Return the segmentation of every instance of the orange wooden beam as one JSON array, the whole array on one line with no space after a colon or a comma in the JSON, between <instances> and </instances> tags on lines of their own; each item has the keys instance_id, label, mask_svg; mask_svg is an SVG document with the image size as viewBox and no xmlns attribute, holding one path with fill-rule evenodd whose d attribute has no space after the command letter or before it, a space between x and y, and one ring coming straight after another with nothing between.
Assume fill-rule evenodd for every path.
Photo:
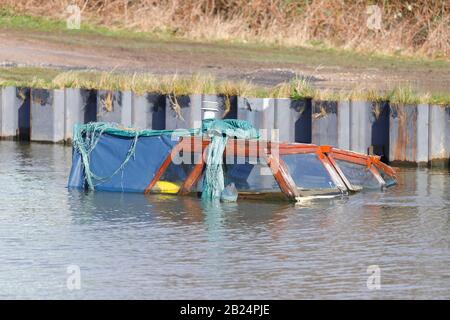
<instances>
[{"instance_id":1,"label":"orange wooden beam","mask_svg":"<svg viewBox=\"0 0 450 320\"><path fill-rule=\"evenodd\" d=\"M199 163L195 165L193 169L181 187L178 193L178 194L183 195L187 194L191 192L194 185L196 184L202 173L205 162L204 160L206 152L206 148L204 148L202 152L202 156Z\"/></svg>"},{"instance_id":2,"label":"orange wooden beam","mask_svg":"<svg viewBox=\"0 0 450 320\"><path fill-rule=\"evenodd\" d=\"M298 191L295 183L289 173L287 167L282 159L274 157L271 155L267 155L265 158L268 165L271 170L273 175L283 193L290 198L294 198L300 196Z\"/></svg>"},{"instance_id":3,"label":"orange wooden beam","mask_svg":"<svg viewBox=\"0 0 450 320\"><path fill-rule=\"evenodd\" d=\"M182 145L183 140L181 140L178 144L173 147L171 151L163 162L160 167L157 171L155 175L146 188L145 187L144 194L145 194L149 193L156 183L160 178L170 164L172 160L172 156L177 152L179 151Z\"/></svg>"}]
</instances>

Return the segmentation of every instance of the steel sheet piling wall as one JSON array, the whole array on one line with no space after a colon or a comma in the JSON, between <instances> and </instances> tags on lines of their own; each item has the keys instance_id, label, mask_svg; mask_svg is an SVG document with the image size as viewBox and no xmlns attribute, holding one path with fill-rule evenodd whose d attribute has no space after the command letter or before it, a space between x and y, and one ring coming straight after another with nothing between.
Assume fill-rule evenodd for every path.
<instances>
[{"instance_id":1,"label":"steel sheet piling wall","mask_svg":"<svg viewBox=\"0 0 450 320\"><path fill-rule=\"evenodd\" d=\"M428 163L428 135L429 109L427 105L391 105L390 124L390 144L389 161L393 163L415 164L422 165Z\"/></svg>"},{"instance_id":2,"label":"steel sheet piling wall","mask_svg":"<svg viewBox=\"0 0 450 320\"><path fill-rule=\"evenodd\" d=\"M271 139L272 131L275 127L275 106L274 99L270 98L246 98L238 97L238 119L246 120L250 122L257 130L267 130L267 135L263 138Z\"/></svg>"},{"instance_id":3,"label":"steel sheet piling wall","mask_svg":"<svg viewBox=\"0 0 450 320\"><path fill-rule=\"evenodd\" d=\"M291 108L291 99L274 99L274 126L278 131L278 135L279 141L288 142L295 141L295 121L298 116L296 111L295 113L295 109Z\"/></svg>"},{"instance_id":4,"label":"steel sheet piling wall","mask_svg":"<svg viewBox=\"0 0 450 320\"><path fill-rule=\"evenodd\" d=\"M362 153L367 154L369 148L371 144L371 126L370 117L371 103L362 101L351 101L350 108L350 150Z\"/></svg>"},{"instance_id":5,"label":"steel sheet piling wall","mask_svg":"<svg viewBox=\"0 0 450 320\"><path fill-rule=\"evenodd\" d=\"M73 128L75 124L80 124L84 123L84 115L83 110L82 99L80 89L65 88L65 131L64 138L66 142L72 139Z\"/></svg>"},{"instance_id":6,"label":"steel sheet piling wall","mask_svg":"<svg viewBox=\"0 0 450 320\"><path fill-rule=\"evenodd\" d=\"M337 107L337 111L338 109L337 116L337 147L342 149L349 150L350 148L350 101L339 101Z\"/></svg>"},{"instance_id":7,"label":"steel sheet piling wall","mask_svg":"<svg viewBox=\"0 0 450 320\"><path fill-rule=\"evenodd\" d=\"M366 154L371 153L382 156L383 159L387 160L389 152L389 115L390 111L388 103L382 102L350 101L350 150Z\"/></svg>"},{"instance_id":8,"label":"steel sheet piling wall","mask_svg":"<svg viewBox=\"0 0 450 320\"><path fill-rule=\"evenodd\" d=\"M279 98L248 98L238 97L238 109L237 113L238 119L247 120L257 129L263 129L267 130L267 139L278 139L283 142L296 142L311 143L311 100L295 100ZM271 131L275 129L279 131L276 133Z\"/></svg>"},{"instance_id":9,"label":"steel sheet piling wall","mask_svg":"<svg viewBox=\"0 0 450 320\"><path fill-rule=\"evenodd\" d=\"M18 133L17 135L19 140L23 140L28 141L30 140L31 130L31 90L28 88L16 88L16 96L15 105L18 110Z\"/></svg>"},{"instance_id":10,"label":"steel sheet piling wall","mask_svg":"<svg viewBox=\"0 0 450 320\"><path fill-rule=\"evenodd\" d=\"M9 86L8 87L0 88L0 138L5 139L11 139L15 138L18 133L18 106L16 103L16 88Z\"/></svg>"},{"instance_id":11,"label":"steel sheet piling wall","mask_svg":"<svg viewBox=\"0 0 450 320\"><path fill-rule=\"evenodd\" d=\"M302 100L295 100L291 101L291 106L299 115L295 122L295 142L304 143L311 143L312 139L311 129L312 123L312 99L304 99Z\"/></svg>"},{"instance_id":12,"label":"steel sheet piling wall","mask_svg":"<svg viewBox=\"0 0 450 320\"><path fill-rule=\"evenodd\" d=\"M99 90L97 97L97 117L98 121L107 122L113 122L118 123L126 127L130 127L132 124L131 114L132 104L132 95L130 91L111 91Z\"/></svg>"},{"instance_id":13,"label":"steel sheet piling wall","mask_svg":"<svg viewBox=\"0 0 450 320\"><path fill-rule=\"evenodd\" d=\"M170 95L166 96L166 129L172 130L179 129L201 128L202 112L201 108L202 104L202 94L194 94L192 95L175 96Z\"/></svg>"},{"instance_id":14,"label":"steel sheet piling wall","mask_svg":"<svg viewBox=\"0 0 450 320\"><path fill-rule=\"evenodd\" d=\"M70 88L65 88L65 131L64 138L67 143L72 139L74 124L82 124L90 122L96 121L97 115L97 103L96 101L97 95L95 90L76 89Z\"/></svg>"},{"instance_id":15,"label":"steel sheet piling wall","mask_svg":"<svg viewBox=\"0 0 450 320\"><path fill-rule=\"evenodd\" d=\"M160 94L154 93L147 93L143 95L132 94L132 108L131 112L132 122L132 127L139 129L148 129L161 130L165 129L166 125L166 100L165 96Z\"/></svg>"},{"instance_id":16,"label":"steel sheet piling wall","mask_svg":"<svg viewBox=\"0 0 450 320\"><path fill-rule=\"evenodd\" d=\"M65 97L64 90L54 89L56 90L36 89L31 89L31 141L50 142L64 142L65 120Z\"/></svg>"},{"instance_id":17,"label":"steel sheet piling wall","mask_svg":"<svg viewBox=\"0 0 450 320\"><path fill-rule=\"evenodd\" d=\"M397 105L391 104L390 123L390 156L389 161L393 163L415 163L416 159L417 141L417 105Z\"/></svg>"},{"instance_id":18,"label":"steel sheet piling wall","mask_svg":"<svg viewBox=\"0 0 450 320\"><path fill-rule=\"evenodd\" d=\"M297 142L336 146L343 149L348 149L366 154L372 152L392 162L396 162L436 166L448 166L450 155L450 108L436 105L389 105L385 102L347 101L320 101L265 98L227 97L223 95L205 95L197 94L175 97L151 93L139 95L127 91L123 92L117 91L74 89L55 90L2 87L0 91L0 138L16 138L23 140L58 142L71 140L74 124L95 121L113 122L142 129L179 129L200 128L205 107L218 107L216 118L235 118L247 120L257 129L267 129L267 139L278 139L284 142ZM278 135L272 136L271 129L278 129Z\"/></svg>"},{"instance_id":19,"label":"steel sheet piling wall","mask_svg":"<svg viewBox=\"0 0 450 320\"><path fill-rule=\"evenodd\" d=\"M429 161L429 106L426 104L419 104L417 111L417 147L416 162L420 165L427 165Z\"/></svg>"},{"instance_id":20,"label":"steel sheet piling wall","mask_svg":"<svg viewBox=\"0 0 450 320\"><path fill-rule=\"evenodd\" d=\"M338 146L338 110L337 105L339 104L335 101L322 101L313 101L312 108L312 143L319 145L328 145L336 147Z\"/></svg>"},{"instance_id":21,"label":"steel sheet piling wall","mask_svg":"<svg viewBox=\"0 0 450 320\"><path fill-rule=\"evenodd\" d=\"M370 118L371 122L371 149L369 153L381 156L382 161L388 161L389 157L390 131L390 108L389 103L385 102L372 102Z\"/></svg>"},{"instance_id":22,"label":"steel sheet piling wall","mask_svg":"<svg viewBox=\"0 0 450 320\"><path fill-rule=\"evenodd\" d=\"M283 142L296 142L311 143L311 99L292 100L287 98L278 98L274 100L275 113L274 114L275 118L274 123L274 127L279 130L279 140Z\"/></svg>"},{"instance_id":23,"label":"steel sheet piling wall","mask_svg":"<svg viewBox=\"0 0 450 320\"><path fill-rule=\"evenodd\" d=\"M445 167L449 166L450 150L450 108L436 105L431 105L429 108L429 159L431 167Z\"/></svg>"},{"instance_id":24,"label":"steel sheet piling wall","mask_svg":"<svg viewBox=\"0 0 450 320\"><path fill-rule=\"evenodd\" d=\"M228 96L220 95L219 97L221 98L222 104L224 106L219 105L221 111L223 109L222 119L237 119L238 117L238 97L236 96Z\"/></svg>"}]
</instances>

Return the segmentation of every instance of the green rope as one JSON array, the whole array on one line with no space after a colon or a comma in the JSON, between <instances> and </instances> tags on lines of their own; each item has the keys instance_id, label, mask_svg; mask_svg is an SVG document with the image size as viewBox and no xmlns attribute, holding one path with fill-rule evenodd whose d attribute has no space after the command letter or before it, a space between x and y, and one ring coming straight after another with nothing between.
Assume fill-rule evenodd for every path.
<instances>
[{"instance_id":1,"label":"green rope","mask_svg":"<svg viewBox=\"0 0 450 320\"><path fill-rule=\"evenodd\" d=\"M223 154L229 138L234 137L240 139L259 139L259 135L256 129L251 126L248 122L241 120L226 119L228 120L205 120L203 123L203 132L211 138L211 142L209 145L206 160L206 166L203 184L202 199L206 200L219 199L225 187L224 185L223 164Z\"/></svg>"}]
</instances>

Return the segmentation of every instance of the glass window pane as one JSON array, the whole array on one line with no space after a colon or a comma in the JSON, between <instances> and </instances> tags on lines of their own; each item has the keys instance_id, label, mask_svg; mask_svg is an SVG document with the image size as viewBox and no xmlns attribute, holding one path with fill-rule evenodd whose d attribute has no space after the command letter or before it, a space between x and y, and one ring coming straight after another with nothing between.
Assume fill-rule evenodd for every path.
<instances>
[{"instance_id":1,"label":"glass window pane","mask_svg":"<svg viewBox=\"0 0 450 320\"><path fill-rule=\"evenodd\" d=\"M397 183L395 179L384 172L384 171L377 168L378 171L382 177L386 184L386 187L390 187L396 184Z\"/></svg>"},{"instance_id":2,"label":"glass window pane","mask_svg":"<svg viewBox=\"0 0 450 320\"><path fill-rule=\"evenodd\" d=\"M353 163L341 160L335 160L337 164L340 168L351 184L356 187L371 188L375 189L376 188L380 188L380 184L373 174L370 171L367 166Z\"/></svg>"},{"instance_id":3,"label":"glass window pane","mask_svg":"<svg viewBox=\"0 0 450 320\"><path fill-rule=\"evenodd\" d=\"M248 159L238 158L233 160L237 160L234 164L230 164L231 160L227 158L224 171L225 185L227 185L233 182L235 184L237 191L247 191L270 192L281 192L281 191L270 169L263 159Z\"/></svg>"},{"instance_id":4,"label":"glass window pane","mask_svg":"<svg viewBox=\"0 0 450 320\"><path fill-rule=\"evenodd\" d=\"M317 189L338 189L332 180L327 171L315 154L310 154L298 154L282 155L281 157L287 166L290 174L296 184L297 188L304 190Z\"/></svg>"},{"instance_id":5,"label":"glass window pane","mask_svg":"<svg viewBox=\"0 0 450 320\"><path fill-rule=\"evenodd\" d=\"M231 183L234 183L237 190L239 191L270 192L277 192L282 193L270 169L264 160L252 158L251 160L240 157L227 157L224 165L223 166L225 187ZM203 180L204 176L203 173L197 184L197 191L202 191L203 187Z\"/></svg>"}]
</instances>

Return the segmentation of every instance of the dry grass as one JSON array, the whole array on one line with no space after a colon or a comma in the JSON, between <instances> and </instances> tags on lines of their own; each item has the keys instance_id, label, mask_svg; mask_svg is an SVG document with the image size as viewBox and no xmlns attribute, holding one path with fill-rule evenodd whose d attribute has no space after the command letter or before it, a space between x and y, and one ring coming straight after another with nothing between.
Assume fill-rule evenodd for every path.
<instances>
[{"instance_id":1,"label":"dry grass","mask_svg":"<svg viewBox=\"0 0 450 320\"><path fill-rule=\"evenodd\" d=\"M0 5L26 14L63 18L68 14L64 11L68 4L77 3L82 9L82 20L115 28L127 28L135 30L202 40L253 41L290 46L320 46L344 48L393 54L420 55L431 57L450 57L450 2L446 0L429 1L425 0L410 1L390 0L377 1L359 0L352 1L304 0L178 0L139 0L135 1L127 0L1 0ZM377 4L382 9L382 22L380 31L373 31L366 27L368 16L367 5Z\"/></svg>"},{"instance_id":2,"label":"dry grass","mask_svg":"<svg viewBox=\"0 0 450 320\"><path fill-rule=\"evenodd\" d=\"M422 102L427 98L428 98L428 94L423 97L419 96L410 86L405 86L403 87L398 87L392 90L389 94L389 101L394 104L401 105L413 105L418 104Z\"/></svg>"},{"instance_id":3,"label":"dry grass","mask_svg":"<svg viewBox=\"0 0 450 320\"><path fill-rule=\"evenodd\" d=\"M113 98L113 93L110 91L106 93L105 97L101 100L101 104L104 109L108 112L112 112L113 110L113 103L114 99Z\"/></svg>"},{"instance_id":4,"label":"dry grass","mask_svg":"<svg viewBox=\"0 0 450 320\"><path fill-rule=\"evenodd\" d=\"M48 89L59 88L72 88L97 89L111 91L131 91L139 95L151 92L168 95L175 112L181 111L176 97L193 94L216 94L225 96L226 113L230 106L230 98L234 96L251 97L263 97L299 99L312 99L326 101L343 101L347 100L380 102L387 101L401 105L424 103L443 105L450 105L450 96L449 92L435 93L423 92L419 93L409 86L399 86L389 91L384 91L362 88L356 88L352 91L319 90L314 88L308 79L300 78L295 78L289 82L283 83L271 88L259 87L249 81L232 81L228 80L220 81L211 75L205 75L195 74L191 76L170 75L158 76L146 73L123 74L112 71L108 72L86 71L69 71L56 74L52 77L34 76L24 80L11 80L0 78L0 86L11 86Z\"/></svg>"},{"instance_id":5,"label":"dry grass","mask_svg":"<svg viewBox=\"0 0 450 320\"><path fill-rule=\"evenodd\" d=\"M290 82L290 97L295 98L301 98L305 97L308 98L312 98L316 96L317 95L317 91L313 88L310 82L306 79L301 78L303 79L295 79Z\"/></svg>"},{"instance_id":6,"label":"dry grass","mask_svg":"<svg viewBox=\"0 0 450 320\"><path fill-rule=\"evenodd\" d=\"M290 82L286 83L282 83L274 87L270 92L270 96L276 98L284 98L289 97L295 99L300 99L317 97L319 93L311 84L310 80L303 78L293 78Z\"/></svg>"},{"instance_id":7,"label":"dry grass","mask_svg":"<svg viewBox=\"0 0 450 320\"><path fill-rule=\"evenodd\" d=\"M351 92L349 94L349 99L356 101L372 101L377 102L388 101L389 99L389 93L384 91L372 89L356 88Z\"/></svg>"},{"instance_id":8,"label":"dry grass","mask_svg":"<svg viewBox=\"0 0 450 320\"><path fill-rule=\"evenodd\" d=\"M429 99L427 100L429 101L425 100L425 103L428 103L433 105L450 106L450 94L448 93L442 93L438 94L428 95Z\"/></svg>"}]
</instances>

